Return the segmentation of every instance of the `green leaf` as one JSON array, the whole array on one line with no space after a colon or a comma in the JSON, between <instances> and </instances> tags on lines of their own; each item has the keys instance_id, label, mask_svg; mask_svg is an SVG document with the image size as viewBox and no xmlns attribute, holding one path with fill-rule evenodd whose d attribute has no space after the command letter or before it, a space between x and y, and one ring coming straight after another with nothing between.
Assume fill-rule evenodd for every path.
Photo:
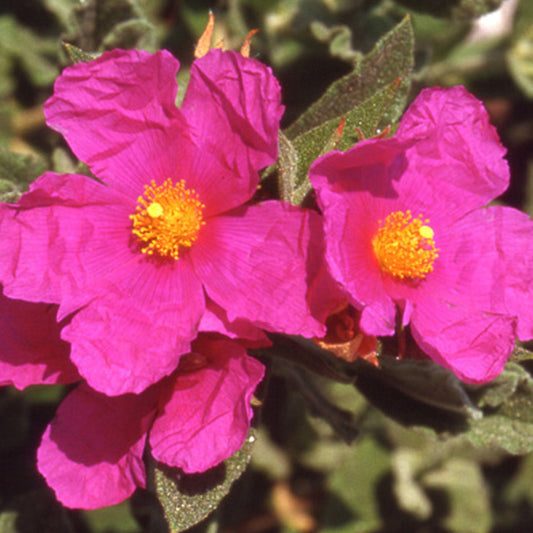
<instances>
[{"instance_id":1,"label":"green leaf","mask_svg":"<svg viewBox=\"0 0 533 533\"><path fill-rule=\"evenodd\" d=\"M288 137L292 139L309 130L334 119L338 120L363 102L369 99L377 92L400 78L404 81L402 96L406 97L408 86L408 78L412 70L414 59L414 37L410 21L407 16L403 21L381 39L370 53L363 58L354 71L333 83L322 97L316 102L293 124L285 132Z\"/></svg>"},{"instance_id":2,"label":"green leaf","mask_svg":"<svg viewBox=\"0 0 533 533\"><path fill-rule=\"evenodd\" d=\"M15 202L22 193L28 187L26 186L44 172L46 168L45 163L40 159L35 156L29 155L16 154L9 151L4 148L0 147L0 201L5 202Z\"/></svg>"},{"instance_id":3,"label":"green leaf","mask_svg":"<svg viewBox=\"0 0 533 533\"><path fill-rule=\"evenodd\" d=\"M352 31L347 25L340 25L329 27L319 21L313 21L310 26L311 31L316 38L322 42L329 43L330 54L333 56L357 65L363 59L363 54L352 47Z\"/></svg>"},{"instance_id":4,"label":"green leaf","mask_svg":"<svg viewBox=\"0 0 533 533\"><path fill-rule=\"evenodd\" d=\"M72 10L75 6L79 5L79 0L44 0L44 3L48 10L54 14L63 27L63 28L68 29L70 21Z\"/></svg>"},{"instance_id":5,"label":"green leaf","mask_svg":"<svg viewBox=\"0 0 533 533\"><path fill-rule=\"evenodd\" d=\"M21 67L33 84L38 87L44 87L52 84L57 75L57 69L52 60L56 54L56 45L54 40L41 38L17 22L15 18L3 14L0 18L0 57L4 56L1 61L0 72L4 73L8 70L16 67ZM0 88L4 94L16 86L3 79Z\"/></svg>"},{"instance_id":6,"label":"green leaf","mask_svg":"<svg viewBox=\"0 0 533 533\"><path fill-rule=\"evenodd\" d=\"M439 467L423 475L421 481L426 490L436 492L447 492L449 511L439 520L445 531L478 533L486 533L490 531L492 523L490 495L480 467L476 462L467 459L452 457Z\"/></svg>"},{"instance_id":7,"label":"green leaf","mask_svg":"<svg viewBox=\"0 0 533 533\"><path fill-rule=\"evenodd\" d=\"M356 385L365 396L389 416L405 425L412 426L426 426L439 432L446 431L459 432L466 429L468 419L480 419L482 412L471 400L459 379L450 371L430 361L424 361L404 359L400 360L384 356L379 359L380 367L376 368L369 365L361 368Z\"/></svg>"},{"instance_id":8,"label":"green leaf","mask_svg":"<svg viewBox=\"0 0 533 533\"><path fill-rule=\"evenodd\" d=\"M282 200L287 201L291 201L292 198L297 192L295 188L298 166L298 153L291 142L282 131L279 131L279 137L278 141L279 145L278 170L279 193Z\"/></svg>"},{"instance_id":9,"label":"green leaf","mask_svg":"<svg viewBox=\"0 0 533 533\"><path fill-rule=\"evenodd\" d=\"M402 82L398 79L377 92L345 115L344 120L343 133L337 134L341 121L337 118L329 121L300 135L294 139L293 145L297 153L297 170L295 179L296 187L290 197L290 201L295 204L300 204L305 196L311 189L311 185L307 178L308 172L311 165L318 157L334 149L341 150L346 150L360 140L358 132L359 130L365 139L379 134L396 119L403 107L403 98L399 95L403 94L406 87L402 87ZM335 139L337 143L332 143Z\"/></svg>"},{"instance_id":10,"label":"green leaf","mask_svg":"<svg viewBox=\"0 0 533 533\"><path fill-rule=\"evenodd\" d=\"M253 446L255 439L254 431L251 430L242 448L220 465L200 474L187 475L159 464L155 466L152 475L157 497L162 505L165 517L173 533L178 533L186 530L204 519L217 508L221 501L228 493L233 483L242 475L251 459Z\"/></svg>"},{"instance_id":11,"label":"green leaf","mask_svg":"<svg viewBox=\"0 0 533 533\"><path fill-rule=\"evenodd\" d=\"M376 440L365 435L357 444L345 462L332 472L328 484L328 490L323 507L321 533L353 533L378 531L382 521L380 514L380 509L377 496L380 484L390 467L390 460L388 451Z\"/></svg>"},{"instance_id":12,"label":"green leaf","mask_svg":"<svg viewBox=\"0 0 533 533\"><path fill-rule=\"evenodd\" d=\"M502 449L512 454L523 454L533 451L533 380L531 376L524 368L517 364L509 363L502 374L490 383L471 392L472 397L477 396L479 405L483 408L484 414L482 418L471 423L470 428L464 435L471 443L478 447L488 447Z\"/></svg>"},{"instance_id":13,"label":"green leaf","mask_svg":"<svg viewBox=\"0 0 533 533\"><path fill-rule=\"evenodd\" d=\"M516 83L529 98L533 98L533 24L531 24L527 30L516 40L508 52L507 58L510 71Z\"/></svg>"},{"instance_id":14,"label":"green leaf","mask_svg":"<svg viewBox=\"0 0 533 533\"><path fill-rule=\"evenodd\" d=\"M88 53L86 52L76 46L72 45L73 44L63 42L62 45L64 49L69 57L70 61L74 64L81 62L87 62L91 61L96 58L100 54Z\"/></svg>"},{"instance_id":15,"label":"green leaf","mask_svg":"<svg viewBox=\"0 0 533 533\"><path fill-rule=\"evenodd\" d=\"M72 10L73 30L65 39L85 51L101 51L114 48L140 48L150 50L155 47L155 29L146 19L136 0L87 0Z\"/></svg>"},{"instance_id":16,"label":"green leaf","mask_svg":"<svg viewBox=\"0 0 533 533\"><path fill-rule=\"evenodd\" d=\"M308 109L297 121L286 130L285 134L296 151L297 170L295 176L293 171L281 187L282 192L292 203L300 204L311 188L307 178L310 166L315 159L324 153L333 149L345 150L360 140L358 131L365 137L373 137L398 120L404 108L410 83L409 77L413 66L413 54L414 46L412 29L409 18L405 18L399 25L381 39L370 53L359 62L351 73L332 84L323 96ZM286 175L285 166L281 176Z\"/></svg>"}]
</instances>

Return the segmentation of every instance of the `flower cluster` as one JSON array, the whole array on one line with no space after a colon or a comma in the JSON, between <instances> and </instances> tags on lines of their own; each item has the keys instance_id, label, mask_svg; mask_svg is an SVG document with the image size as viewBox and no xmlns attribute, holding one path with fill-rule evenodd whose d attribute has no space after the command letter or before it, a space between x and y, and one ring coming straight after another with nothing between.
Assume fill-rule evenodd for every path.
<instances>
[{"instance_id":1,"label":"flower cluster","mask_svg":"<svg viewBox=\"0 0 533 533\"><path fill-rule=\"evenodd\" d=\"M268 68L239 54L214 49L194 62L186 96L180 109L175 106L177 62L168 52L115 51L65 69L44 109L48 125L62 133L76 156L87 164L98 180L84 176L47 173L35 181L17 204L0 206L0 280L3 286L4 315L19 324L15 330L6 320L2 325L16 337L2 352L3 384L64 383L83 381L66 398L44 436L38 455L39 468L65 505L92 508L119 502L146 481L142 459L147 434L154 458L189 473L209 469L235 452L245 440L252 414L250 399L263 374L263 365L246 354L245 347L269 344L262 330L314 336L323 334L324 326L311 315L307 301L307 282L317 269L307 254L313 234L320 230L319 214L277 201L249 204L258 186L259 170L276 160L279 123L282 113L279 85ZM18 350L16 338L24 338L28 315L40 325L31 329L31 349Z\"/></svg>"},{"instance_id":2,"label":"flower cluster","mask_svg":"<svg viewBox=\"0 0 533 533\"><path fill-rule=\"evenodd\" d=\"M365 140L345 152L329 152L311 165L310 176L322 214L275 200L254 201L260 170L276 161L279 124L283 112L279 86L270 69L255 60L230 51L211 50L193 63L183 105L176 107L178 63L169 53L113 50L92 61L65 68L44 108L48 125L62 134L74 153L96 176L46 173L16 203L0 205L0 334L4 340L0 355L0 384L22 388L37 383L73 385L44 434L38 453L38 467L65 506L92 508L118 503L147 482L143 456L147 443L154 459L188 473L203 472L232 455L244 443L252 418L251 398L264 373L264 365L247 354L247 348L270 345L265 331L322 338L324 347L349 340L351 351L338 353L349 362L360 355L376 365L376 336L391 335L408 326L423 352L467 382L485 382L499 374L517 339L533 338L533 308L523 304L533 294L533 224L526 215L506 207L483 207L506 189L510 177L501 144L481 104L462 88L425 90L408 109L394 137Z\"/></svg>"}]
</instances>

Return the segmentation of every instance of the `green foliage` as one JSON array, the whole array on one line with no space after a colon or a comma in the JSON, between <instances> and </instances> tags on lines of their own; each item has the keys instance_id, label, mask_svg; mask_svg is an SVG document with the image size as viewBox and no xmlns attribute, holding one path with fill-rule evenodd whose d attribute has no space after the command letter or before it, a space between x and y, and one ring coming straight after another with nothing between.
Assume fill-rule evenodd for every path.
<instances>
[{"instance_id":1,"label":"green foliage","mask_svg":"<svg viewBox=\"0 0 533 533\"><path fill-rule=\"evenodd\" d=\"M219 466L201 474L186 475L160 465L155 465L153 472L153 481L156 493L161 504L168 523L173 533L184 531L203 520L219 506L221 501L228 493L232 485L242 474L250 461L255 437L253 430L251 430L242 448Z\"/></svg>"},{"instance_id":2,"label":"green foliage","mask_svg":"<svg viewBox=\"0 0 533 533\"><path fill-rule=\"evenodd\" d=\"M39 158L35 156L16 154L0 147L0 201L7 202L14 202L27 187L29 183L35 179L45 171L46 167L45 163Z\"/></svg>"},{"instance_id":3,"label":"green foliage","mask_svg":"<svg viewBox=\"0 0 533 533\"><path fill-rule=\"evenodd\" d=\"M517 27L512 39L512 46L508 49L507 58L510 72L517 84L529 98L533 98L533 8L531 2L522 1L519 6L515 15Z\"/></svg>"},{"instance_id":4,"label":"green foliage","mask_svg":"<svg viewBox=\"0 0 533 533\"><path fill-rule=\"evenodd\" d=\"M145 17L135 0L89 0L74 7L70 15L70 31L64 39L87 52L92 52L108 50L115 48L137 48L149 50L153 50L155 46L155 28Z\"/></svg>"},{"instance_id":5,"label":"green foliage","mask_svg":"<svg viewBox=\"0 0 533 533\"><path fill-rule=\"evenodd\" d=\"M52 59L55 55L56 45L54 41L37 35L25 28L13 17L7 15L0 15L0 98L10 96L16 88L12 72L17 68L22 68L25 74L37 88L51 84L58 74L58 70Z\"/></svg>"},{"instance_id":6,"label":"green foliage","mask_svg":"<svg viewBox=\"0 0 533 533\"><path fill-rule=\"evenodd\" d=\"M311 163L322 154L332 149L345 150L359 140L358 131L365 137L373 137L398 120L404 107L410 83L409 77L413 64L413 36L410 21L406 18L379 41L371 52L358 61L352 72L334 83L319 100L315 103L293 124L286 130L280 144L280 172L282 197L299 205L311 188L307 176Z\"/></svg>"}]
</instances>

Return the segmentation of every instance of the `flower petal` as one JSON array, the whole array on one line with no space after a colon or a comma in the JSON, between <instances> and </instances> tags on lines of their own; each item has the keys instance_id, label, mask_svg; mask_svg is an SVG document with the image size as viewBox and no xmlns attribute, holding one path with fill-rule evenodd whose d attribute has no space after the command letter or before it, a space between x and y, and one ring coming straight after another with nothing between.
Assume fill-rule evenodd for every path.
<instances>
[{"instance_id":1,"label":"flower petal","mask_svg":"<svg viewBox=\"0 0 533 533\"><path fill-rule=\"evenodd\" d=\"M311 316L306 299L307 288L306 279L310 270L316 271L316 266L310 264L308 250L320 222L318 214L275 201L270 201L221 216L210 219L203 229L199 239L190 251L195 271L202 282L210 298L224 309L230 322L237 318L246 319L261 328L293 334L301 334L308 337L323 334L325 328Z\"/></svg>"},{"instance_id":2,"label":"flower petal","mask_svg":"<svg viewBox=\"0 0 533 533\"><path fill-rule=\"evenodd\" d=\"M356 149L345 153L333 152L317 161L311 168L310 177L317 194L317 198L324 216L324 230L326 241L326 258L331 274L350 298L350 302L358 309L362 309L361 326L365 333L373 335L390 335L394 334L396 308L385 287L383 276L372 246L372 240L378 231L379 223L394 207L398 201L391 182L396 174L395 169L402 167L403 155L402 147L394 143L378 145L374 142L365 144L360 154L367 156L371 162L367 168L359 168L360 162Z\"/></svg>"},{"instance_id":3,"label":"flower petal","mask_svg":"<svg viewBox=\"0 0 533 533\"><path fill-rule=\"evenodd\" d=\"M233 175L234 189L241 191L242 199L236 206L249 199L255 191L258 181L258 170L274 162L276 158L279 123L284 109L281 105L280 86L269 68L257 61L231 51L224 52L216 48L192 64L191 75L186 94L181 110L189 122L194 140L202 152L214 153Z\"/></svg>"},{"instance_id":4,"label":"flower petal","mask_svg":"<svg viewBox=\"0 0 533 533\"><path fill-rule=\"evenodd\" d=\"M137 50L112 50L89 62L81 62L66 68L55 83L54 94L47 102L44 109L48 125L62 134L77 157L87 163L96 176L135 199L143 192L143 186L152 179L162 181L169 177L174 178L172 164L176 159L176 150L187 153L182 144L187 143L187 124L175 104L177 89L176 79L179 63L169 52L162 51L151 54Z\"/></svg>"},{"instance_id":5,"label":"flower petal","mask_svg":"<svg viewBox=\"0 0 533 533\"><path fill-rule=\"evenodd\" d=\"M231 322L228 319L226 314L222 308L210 300L207 303L206 309L199 326L199 331L220 333L232 339L238 339L240 344L249 348L258 348L271 346L271 342L264 332L246 320L237 318Z\"/></svg>"},{"instance_id":6,"label":"flower petal","mask_svg":"<svg viewBox=\"0 0 533 533\"><path fill-rule=\"evenodd\" d=\"M181 259L170 267L158 269L147 263L145 270L125 271L123 275L137 278L136 290L130 293L120 292L110 292L95 299L73 317L71 323L63 330L62 337L72 343L71 357L81 374L93 388L109 395L115 395L130 392L138 393L176 369L181 354L189 351L191 341L195 336L205 305L202 287L185 259Z\"/></svg>"},{"instance_id":7,"label":"flower petal","mask_svg":"<svg viewBox=\"0 0 533 533\"><path fill-rule=\"evenodd\" d=\"M245 350L237 343L224 339L214 339L202 336L194 344L194 351L207 357L209 362L206 367L187 373L178 373L170 396L152 427L149 438L153 454L156 459L171 466L178 467L189 473L202 472L218 464L236 452L244 443L253 413L250 404L254 390L263 377L264 367L260 362L246 355Z\"/></svg>"},{"instance_id":8,"label":"flower petal","mask_svg":"<svg viewBox=\"0 0 533 533\"><path fill-rule=\"evenodd\" d=\"M0 277L6 296L37 302L60 303L59 317L62 318L84 304L99 290L106 290L110 278L121 278L121 266L141 254L134 254L129 243L131 236L129 216L130 208L124 196L84 176L47 173L36 180L20 199L17 205L4 204L0 206Z\"/></svg>"},{"instance_id":9,"label":"flower petal","mask_svg":"<svg viewBox=\"0 0 533 533\"><path fill-rule=\"evenodd\" d=\"M433 305L416 311L411 323L411 330L415 339L421 348L436 362L442 366L451 370L462 380L469 383L485 383L495 378L502 370L514 347L516 322L514 317L482 312L472 309Z\"/></svg>"},{"instance_id":10,"label":"flower petal","mask_svg":"<svg viewBox=\"0 0 533 533\"><path fill-rule=\"evenodd\" d=\"M500 141L495 128L490 124L488 115L482 103L462 87L434 88L423 90L403 116L396 137L401 140L417 140L408 151L409 168L402 180L402 187L410 187L420 200L430 205L438 202L446 206L447 219L451 221L475 208L483 206L503 192L509 184L509 168L503 157L506 151Z\"/></svg>"},{"instance_id":11,"label":"flower petal","mask_svg":"<svg viewBox=\"0 0 533 533\"><path fill-rule=\"evenodd\" d=\"M70 346L60 339L61 326L56 322L57 307L49 304L40 304L11 299L4 296L0 286L0 337L2 341L0 349L0 385L13 385L20 389L36 384L72 383L80 379L79 374L69 358Z\"/></svg>"},{"instance_id":12,"label":"flower petal","mask_svg":"<svg viewBox=\"0 0 533 533\"><path fill-rule=\"evenodd\" d=\"M38 453L38 468L61 502L68 507L90 509L116 504L130 496L136 487L145 487L145 470L142 458L147 431L154 416L157 400L154 389L140 396L130 395L113 398L97 393L83 384L68 395L60 406L54 419L45 431Z\"/></svg>"}]
</instances>

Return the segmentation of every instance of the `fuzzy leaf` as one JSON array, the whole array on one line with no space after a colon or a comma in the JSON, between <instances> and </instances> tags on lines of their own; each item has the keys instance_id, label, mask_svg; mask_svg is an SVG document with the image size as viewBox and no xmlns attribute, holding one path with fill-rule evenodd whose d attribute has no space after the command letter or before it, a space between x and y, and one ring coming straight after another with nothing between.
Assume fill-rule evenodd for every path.
<instances>
[{"instance_id":1,"label":"fuzzy leaf","mask_svg":"<svg viewBox=\"0 0 533 533\"><path fill-rule=\"evenodd\" d=\"M300 135L294 139L293 145L297 153L297 170L295 179L296 189L291 196L292 203L299 204L307 193L312 189L307 177L309 169L314 160L332 149L345 150L354 145L359 139L358 129L366 139L381 133L386 127L397 119L403 106L403 93L405 88L399 78L377 92L343 116L344 120L343 132L339 135L335 134L341 122L339 118L333 119ZM337 139L336 146L330 146L333 138Z\"/></svg>"},{"instance_id":2,"label":"fuzzy leaf","mask_svg":"<svg viewBox=\"0 0 533 533\"><path fill-rule=\"evenodd\" d=\"M163 508L164 513L172 533L178 533L186 530L201 521L217 508L221 501L228 493L232 485L243 473L251 459L255 436L253 430L251 430L242 448L220 465L200 474L184 475L175 469L171 469L160 464L155 466L152 476L157 496Z\"/></svg>"},{"instance_id":3,"label":"fuzzy leaf","mask_svg":"<svg viewBox=\"0 0 533 533\"><path fill-rule=\"evenodd\" d=\"M401 23L379 40L372 51L367 55L363 59L352 72L332 84L323 96L316 102L293 124L287 129L286 134L289 138L293 139L299 135L328 121L338 119L371 97L378 91L400 78L403 82L401 96L405 98L409 87L408 78L413 67L414 39L410 20L407 16Z\"/></svg>"},{"instance_id":4,"label":"fuzzy leaf","mask_svg":"<svg viewBox=\"0 0 533 533\"><path fill-rule=\"evenodd\" d=\"M88 53L77 47L69 43L61 43L68 56L72 64L75 64L81 62L87 62L91 61L97 57L98 57L98 54L94 54Z\"/></svg>"},{"instance_id":5,"label":"fuzzy leaf","mask_svg":"<svg viewBox=\"0 0 533 533\"><path fill-rule=\"evenodd\" d=\"M462 384L454 374L430 361L400 360L388 357L380 357L380 369L369 365L362 367L356 385L364 395L388 415L406 425L418 425L430 427L438 431L460 431L466 428L466 420L480 418L482 414L469 397Z\"/></svg>"},{"instance_id":6,"label":"fuzzy leaf","mask_svg":"<svg viewBox=\"0 0 533 533\"><path fill-rule=\"evenodd\" d=\"M73 9L72 14L75 30L65 38L83 50L94 51L101 51L114 48L132 48L136 47L149 50L153 48L155 43L155 30L145 18L136 0L88 0Z\"/></svg>"},{"instance_id":7,"label":"fuzzy leaf","mask_svg":"<svg viewBox=\"0 0 533 533\"><path fill-rule=\"evenodd\" d=\"M308 179L308 171L313 161L321 155L332 149L344 150L360 140L358 129L365 138L374 136L398 120L404 108L410 83L409 77L413 66L414 41L412 29L409 18L405 18L402 22L380 40L371 52L361 60L356 62L356 66L351 73L332 84L323 96L308 109L297 121L286 130L285 135L291 142L297 153L297 170L295 176L291 175L292 182L282 184L281 189L285 194L289 191L288 199L295 204L300 204L311 189Z\"/></svg>"},{"instance_id":8,"label":"fuzzy leaf","mask_svg":"<svg viewBox=\"0 0 533 533\"><path fill-rule=\"evenodd\" d=\"M477 392L479 396L479 403L484 409L484 417L472 422L469 431L465 432L465 437L473 444L478 447L500 448L512 454L523 454L533 451L533 377L520 365L509 363L500 376ZM475 397L477 391L473 391L471 395Z\"/></svg>"},{"instance_id":9,"label":"fuzzy leaf","mask_svg":"<svg viewBox=\"0 0 533 533\"><path fill-rule=\"evenodd\" d=\"M44 172L46 167L43 161L34 156L28 155L16 154L0 147L0 201L7 202L15 202L26 188L28 184Z\"/></svg>"}]
</instances>

